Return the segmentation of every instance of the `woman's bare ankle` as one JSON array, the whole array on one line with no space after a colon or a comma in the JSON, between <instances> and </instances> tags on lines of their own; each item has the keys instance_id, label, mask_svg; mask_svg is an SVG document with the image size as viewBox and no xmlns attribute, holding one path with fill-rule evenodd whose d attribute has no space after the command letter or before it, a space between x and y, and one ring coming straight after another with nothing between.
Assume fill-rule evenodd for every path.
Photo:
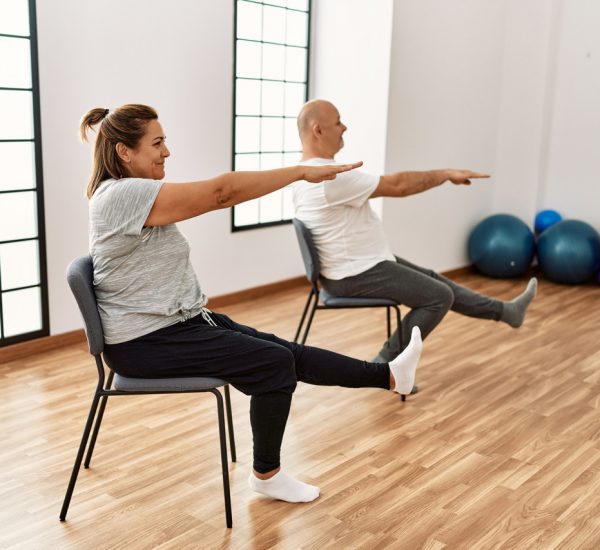
<instances>
[{"instance_id":1,"label":"woman's bare ankle","mask_svg":"<svg viewBox=\"0 0 600 550\"><path fill-rule=\"evenodd\" d=\"M263 480L269 479L279 472L281 468L279 467L266 473L260 473L253 469L253 475L257 478Z\"/></svg>"}]
</instances>

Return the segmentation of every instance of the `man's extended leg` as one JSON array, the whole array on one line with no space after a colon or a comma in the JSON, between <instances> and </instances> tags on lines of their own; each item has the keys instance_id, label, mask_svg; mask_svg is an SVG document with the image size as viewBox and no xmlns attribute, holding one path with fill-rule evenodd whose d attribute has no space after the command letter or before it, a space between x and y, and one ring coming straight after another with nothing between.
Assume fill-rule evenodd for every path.
<instances>
[{"instance_id":1,"label":"man's extended leg","mask_svg":"<svg viewBox=\"0 0 600 550\"><path fill-rule=\"evenodd\" d=\"M502 301L473 291L429 269L423 268L396 256L397 262L445 283L453 291L454 299L451 310L461 314L477 318L498 320L504 322L517 329L523 322L528 307L537 292L537 278L531 278L526 288L521 294L511 301Z\"/></svg>"},{"instance_id":2,"label":"man's extended leg","mask_svg":"<svg viewBox=\"0 0 600 550\"><path fill-rule=\"evenodd\" d=\"M413 327L418 326L424 339L443 318L452 305L454 298L451 288L442 281L402 263L385 260L361 274L340 280L322 279L323 287L332 295L342 296L387 298L410 307L411 311L402 320L402 336L403 348L409 342ZM379 354L377 360L383 362L389 361L402 351L396 331L384 345Z\"/></svg>"}]
</instances>

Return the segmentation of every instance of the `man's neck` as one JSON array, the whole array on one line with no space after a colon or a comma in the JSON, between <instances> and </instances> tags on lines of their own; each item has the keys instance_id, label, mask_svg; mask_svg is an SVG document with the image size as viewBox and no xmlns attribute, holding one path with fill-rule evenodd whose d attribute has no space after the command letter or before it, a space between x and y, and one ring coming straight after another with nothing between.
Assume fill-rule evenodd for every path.
<instances>
[{"instance_id":1,"label":"man's neck","mask_svg":"<svg viewBox=\"0 0 600 550\"><path fill-rule=\"evenodd\" d=\"M325 152L321 151L311 148L305 148L302 154L301 161L306 161L314 158L318 158L329 159L334 160L334 156Z\"/></svg>"}]
</instances>

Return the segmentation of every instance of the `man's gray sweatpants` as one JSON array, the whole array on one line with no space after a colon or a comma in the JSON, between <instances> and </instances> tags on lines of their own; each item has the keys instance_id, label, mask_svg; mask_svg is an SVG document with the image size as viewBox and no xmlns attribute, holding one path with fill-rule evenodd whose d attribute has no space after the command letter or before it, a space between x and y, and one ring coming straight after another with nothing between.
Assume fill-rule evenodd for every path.
<instances>
[{"instance_id":1,"label":"man's gray sweatpants","mask_svg":"<svg viewBox=\"0 0 600 550\"><path fill-rule=\"evenodd\" d=\"M322 278L321 282L324 289L333 296L387 298L411 308L411 312L402 319L402 337L403 347L408 344L413 327L418 326L424 339L436 327L449 310L468 316L485 319L500 320L503 310L503 302L472 291L431 270L420 267L396 256L396 261L383 261L363 273L339 280L333 280ZM380 350L379 355L388 362L401 352L397 330Z\"/></svg>"}]
</instances>

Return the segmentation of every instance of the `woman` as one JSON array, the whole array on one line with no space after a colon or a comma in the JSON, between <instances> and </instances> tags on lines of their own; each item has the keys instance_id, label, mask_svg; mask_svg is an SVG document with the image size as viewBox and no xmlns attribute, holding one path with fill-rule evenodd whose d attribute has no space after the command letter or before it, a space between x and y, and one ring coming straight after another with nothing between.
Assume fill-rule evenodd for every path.
<instances>
[{"instance_id":1,"label":"woman","mask_svg":"<svg viewBox=\"0 0 600 550\"><path fill-rule=\"evenodd\" d=\"M94 152L93 171L87 190L90 216L90 251L94 266L94 284L105 336L105 358L113 370L123 376L152 378L183 376L219 377L250 397L250 415L254 447L253 470L248 481L252 489L270 497L291 502L308 502L318 497L319 489L288 476L280 468L280 448L294 390L298 380L313 384L352 387L378 387L406 394L411 391L422 345L417 327L407 350L389 363L368 363L320 349L292 343L235 322L226 316L205 309L207 298L201 291L190 262L188 243L174 224L179 221L259 197L299 180L318 182L334 179L338 173L358 167L363 163L315 167L297 166L266 171L226 173L207 180L176 184L163 182L166 160L170 155L157 114L151 107L134 104L123 106L111 112L107 109L92 109L83 117L80 128L82 140L86 140L89 129L96 127L97 135Z\"/></svg>"}]
</instances>

